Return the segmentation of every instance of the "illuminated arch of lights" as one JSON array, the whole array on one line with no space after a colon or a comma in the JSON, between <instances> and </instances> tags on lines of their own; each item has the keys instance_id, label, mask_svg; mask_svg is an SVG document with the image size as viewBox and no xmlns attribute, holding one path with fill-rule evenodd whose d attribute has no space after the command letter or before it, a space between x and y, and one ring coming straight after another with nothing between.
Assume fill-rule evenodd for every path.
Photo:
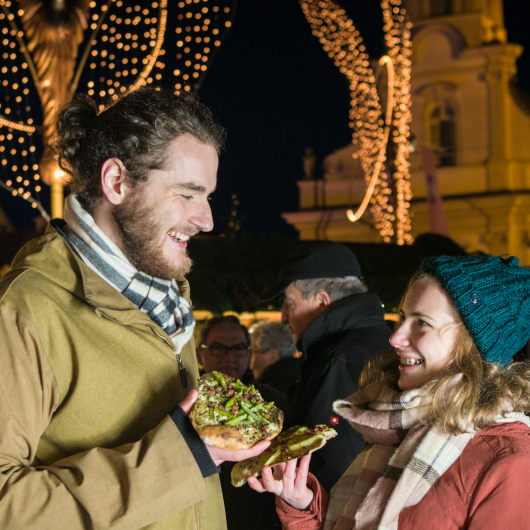
<instances>
[{"instance_id":1,"label":"illuminated arch of lights","mask_svg":"<svg viewBox=\"0 0 530 530\"><path fill-rule=\"evenodd\" d=\"M409 148L410 98L410 59L411 47L410 32L411 26L400 0L382 0L381 4L388 55L381 58L379 65L387 69L387 111L382 110L381 98L377 90L377 81L360 34L343 9L329 0L300 0L300 4L314 34L320 41L324 49L349 81L351 93L350 126L353 130L352 141L359 144L359 151L352 156L359 157L365 176L367 190L364 198L356 212L348 209L348 217L353 223L361 218L368 204L375 221L375 225L385 242L394 241L401 245L412 243L410 212L411 193L408 156ZM387 159L387 145L390 140L394 152L393 163ZM388 174L392 174L393 186L389 183Z\"/></svg>"},{"instance_id":2,"label":"illuminated arch of lights","mask_svg":"<svg viewBox=\"0 0 530 530\"><path fill-rule=\"evenodd\" d=\"M69 89L71 98L78 91L85 93L98 101L100 110L119 95L154 82L172 82L177 92L197 90L233 22L236 0L92 0L89 5L89 16ZM30 37L24 33L23 18L26 14L21 0L0 0L0 186L15 196L27 200L44 218L48 217L40 202L42 179L39 169L39 159L43 151L44 115L56 109L42 109L43 92L46 87L42 72L38 71L29 45ZM168 49L174 49L176 53L168 60Z\"/></svg>"}]
</instances>

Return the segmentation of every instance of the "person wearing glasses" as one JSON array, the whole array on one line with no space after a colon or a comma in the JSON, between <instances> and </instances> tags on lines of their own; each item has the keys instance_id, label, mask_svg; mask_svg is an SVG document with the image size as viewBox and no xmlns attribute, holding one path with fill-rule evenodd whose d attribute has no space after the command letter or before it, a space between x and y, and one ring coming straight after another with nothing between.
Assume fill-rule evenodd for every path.
<instances>
[{"instance_id":1,"label":"person wearing glasses","mask_svg":"<svg viewBox=\"0 0 530 530\"><path fill-rule=\"evenodd\" d=\"M249 330L242 324L236 316L216 316L206 321L201 329L197 349L197 358L205 373L217 371L240 380L246 384L253 384L252 373L249 368L251 345ZM220 479L227 519L228 529L252 528L254 530L265 530L278 527L280 523L275 508L274 497L256 495L250 488L233 488L230 476L233 464L226 462L221 465ZM254 382L255 386L265 400L274 402L281 410L286 411L288 402L286 396L274 388Z\"/></svg>"},{"instance_id":2,"label":"person wearing glasses","mask_svg":"<svg viewBox=\"0 0 530 530\"><path fill-rule=\"evenodd\" d=\"M286 394L268 385L259 383L254 380L252 372L249 367L251 355L251 340L249 332L246 326L242 325L237 317L232 315L225 316L216 316L206 321L200 331L198 344L196 349L198 362L202 368L201 374L217 371L240 380L246 385L253 384L261 394L266 401L274 401L280 409L286 412L289 406Z\"/></svg>"},{"instance_id":3,"label":"person wearing glasses","mask_svg":"<svg viewBox=\"0 0 530 530\"><path fill-rule=\"evenodd\" d=\"M217 316L206 321L201 330L197 350L198 363L203 367L205 373L217 371L248 383L249 378L246 374L249 368L250 356L250 337L248 329L240 323L237 317L230 315L226 316Z\"/></svg>"}]
</instances>

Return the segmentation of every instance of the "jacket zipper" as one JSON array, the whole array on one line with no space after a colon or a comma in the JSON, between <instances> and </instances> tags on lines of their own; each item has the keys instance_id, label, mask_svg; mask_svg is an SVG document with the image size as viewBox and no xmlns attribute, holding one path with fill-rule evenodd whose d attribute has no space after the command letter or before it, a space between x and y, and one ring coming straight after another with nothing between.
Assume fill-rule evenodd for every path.
<instances>
[{"instance_id":1,"label":"jacket zipper","mask_svg":"<svg viewBox=\"0 0 530 530\"><path fill-rule=\"evenodd\" d=\"M178 363L180 379L184 389L186 389L188 385L188 372L185 368L183 364L181 355L175 349L173 344L168 341L165 337L159 334L155 328L148 324L141 323L131 324L122 322L109 316L101 311L97 311L103 316L111 321L124 326L134 327L137 326L144 326L148 327L154 331L154 333L168 345L173 353Z\"/></svg>"}]
</instances>

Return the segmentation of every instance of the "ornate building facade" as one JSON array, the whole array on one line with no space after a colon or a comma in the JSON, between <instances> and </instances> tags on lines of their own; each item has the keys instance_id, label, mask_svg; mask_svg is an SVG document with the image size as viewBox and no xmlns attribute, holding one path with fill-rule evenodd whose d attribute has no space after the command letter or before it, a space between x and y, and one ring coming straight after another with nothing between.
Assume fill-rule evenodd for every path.
<instances>
[{"instance_id":1,"label":"ornate building facade","mask_svg":"<svg viewBox=\"0 0 530 530\"><path fill-rule=\"evenodd\" d=\"M429 231L428 193L422 152L425 145L436 153L436 173L451 237L468 251L518 255L524 265L530 265L530 97L518 88L515 82L517 59L523 51L522 46L508 42L504 25L502 0L403 0L413 23L412 46L412 131L415 149L410 155L412 193L412 231L415 236ZM330 239L340 241L377 242L381 239L368 212L357 222L351 224L346 215L348 209L359 204L364 196L365 182L358 160L351 158L356 146L349 145L324 159L324 180L306 179L298 182L300 193L300 211L282 214L300 233L301 239Z\"/></svg>"}]
</instances>

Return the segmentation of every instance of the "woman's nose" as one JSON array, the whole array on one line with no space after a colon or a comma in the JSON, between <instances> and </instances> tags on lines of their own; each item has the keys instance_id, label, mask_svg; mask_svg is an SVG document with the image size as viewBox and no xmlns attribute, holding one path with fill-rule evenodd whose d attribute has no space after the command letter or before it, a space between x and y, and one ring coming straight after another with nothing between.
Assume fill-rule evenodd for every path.
<instances>
[{"instance_id":1,"label":"woman's nose","mask_svg":"<svg viewBox=\"0 0 530 530\"><path fill-rule=\"evenodd\" d=\"M389 340L390 344L395 348L399 349L409 345L410 341L407 330L405 325L402 324L390 337Z\"/></svg>"}]
</instances>

